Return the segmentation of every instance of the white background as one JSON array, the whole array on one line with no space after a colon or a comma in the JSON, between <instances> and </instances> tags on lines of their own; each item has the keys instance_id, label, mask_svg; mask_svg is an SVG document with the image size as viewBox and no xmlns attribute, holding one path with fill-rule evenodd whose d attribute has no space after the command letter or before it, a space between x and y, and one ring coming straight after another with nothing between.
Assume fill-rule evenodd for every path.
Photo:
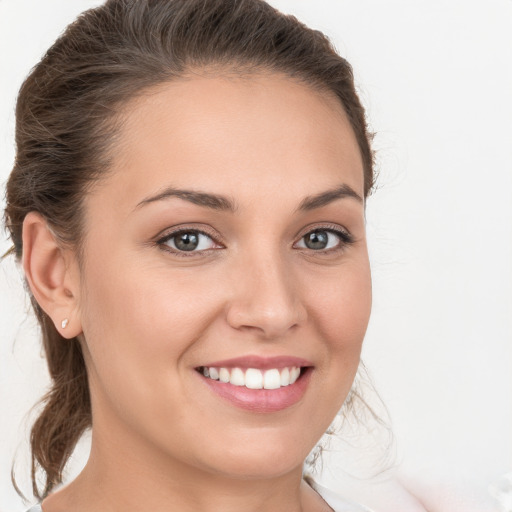
<instances>
[{"instance_id":1,"label":"white background","mask_svg":"<svg viewBox=\"0 0 512 512\"><path fill-rule=\"evenodd\" d=\"M463 479L475 493L484 493L488 484L512 468L512 3L508 0L274 0L270 3L329 35L338 49L354 66L357 82L374 131L380 173L379 188L368 203L367 215L374 284L374 310L364 349L364 359L392 418L401 477L435 485L457 487ZM20 474L26 470L26 435L28 424L25 415L47 385L45 369L21 279L11 259L0 264L0 512L24 510L9 483L12 458L18 453ZM56 37L79 12L101 2L89 0L0 0L0 184L4 185L13 162L14 98L24 77ZM326 481L359 499L357 487L331 474ZM1 237L0 253L9 248L5 235Z\"/></svg>"}]
</instances>

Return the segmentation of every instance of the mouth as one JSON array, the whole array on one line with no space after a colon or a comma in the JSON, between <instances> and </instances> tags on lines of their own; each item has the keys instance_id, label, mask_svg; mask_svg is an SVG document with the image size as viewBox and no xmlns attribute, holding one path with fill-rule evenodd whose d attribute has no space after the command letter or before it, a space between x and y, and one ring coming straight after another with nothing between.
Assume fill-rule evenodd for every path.
<instances>
[{"instance_id":1,"label":"mouth","mask_svg":"<svg viewBox=\"0 0 512 512\"><path fill-rule=\"evenodd\" d=\"M260 360L251 357L249 362L246 357L244 360L234 360L196 367L195 370L199 377L209 389L232 405L252 412L263 413L277 412L292 406L301 400L307 389L314 367L306 361L287 358L286 362L274 360Z\"/></svg>"},{"instance_id":2,"label":"mouth","mask_svg":"<svg viewBox=\"0 0 512 512\"><path fill-rule=\"evenodd\" d=\"M224 383L255 390L262 389L270 390L279 389L294 384L300 376L306 371L308 367L301 367L293 366L281 368L272 368L268 369L250 368L244 369L237 367L232 368L222 367L212 367L202 366L195 369L206 378Z\"/></svg>"}]
</instances>

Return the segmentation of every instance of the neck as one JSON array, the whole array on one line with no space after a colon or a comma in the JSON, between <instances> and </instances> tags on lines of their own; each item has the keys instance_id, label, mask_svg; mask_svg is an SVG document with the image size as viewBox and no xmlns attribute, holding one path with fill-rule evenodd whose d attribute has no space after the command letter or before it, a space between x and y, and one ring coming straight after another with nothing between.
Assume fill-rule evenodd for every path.
<instances>
[{"instance_id":1,"label":"neck","mask_svg":"<svg viewBox=\"0 0 512 512\"><path fill-rule=\"evenodd\" d=\"M133 512L165 512L173 509L182 512L233 512L242 510L246 512L269 512L277 510L300 512L307 510L322 510L318 502L318 496L312 496L312 491L302 480L302 467L296 467L284 474L263 477L257 475L240 478L184 463L166 455L162 455L161 450L143 443L132 435L121 435L117 431L115 436L93 434L91 455L83 471L76 480L43 502L44 512L89 512L96 509L105 512L118 512L126 510Z\"/></svg>"}]
</instances>

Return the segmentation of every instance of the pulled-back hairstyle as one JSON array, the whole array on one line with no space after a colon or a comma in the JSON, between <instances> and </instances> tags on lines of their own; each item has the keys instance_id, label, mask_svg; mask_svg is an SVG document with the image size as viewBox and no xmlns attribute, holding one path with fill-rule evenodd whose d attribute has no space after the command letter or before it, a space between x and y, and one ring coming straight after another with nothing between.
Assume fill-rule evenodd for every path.
<instances>
[{"instance_id":1,"label":"pulled-back hairstyle","mask_svg":"<svg viewBox=\"0 0 512 512\"><path fill-rule=\"evenodd\" d=\"M373 157L364 112L355 90L352 70L347 61L338 55L329 41L321 32L309 29L292 16L284 15L261 0L108 0L103 6L87 11L71 24L31 72L21 88L16 107L16 160L8 182L5 221L13 242L12 252L19 261L22 254L22 224L27 213L34 211L42 215L60 242L74 249L80 262L82 234L82 203L89 187L109 170L109 157L119 126L121 107L128 101L151 87L206 69L220 73L278 72L317 89L337 96L347 115L358 142L364 168L364 191L366 197L373 186ZM52 321L32 297L32 304L41 327L43 342L53 387L43 399L44 408L32 428L31 435L33 493L43 499L61 481L64 467L78 440L91 423L90 399L85 365L79 339L67 340L60 336ZM36 477L41 468L45 479L39 490Z\"/></svg>"}]
</instances>

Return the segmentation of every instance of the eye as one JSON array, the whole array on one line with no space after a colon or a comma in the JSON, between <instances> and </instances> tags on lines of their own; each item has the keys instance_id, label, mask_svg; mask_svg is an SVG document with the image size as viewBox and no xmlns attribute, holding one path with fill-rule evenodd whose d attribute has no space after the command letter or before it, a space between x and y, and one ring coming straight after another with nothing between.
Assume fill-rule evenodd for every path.
<instances>
[{"instance_id":1,"label":"eye","mask_svg":"<svg viewBox=\"0 0 512 512\"><path fill-rule=\"evenodd\" d=\"M183 252L187 253L204 251L221 247L207 234L197 230L180 230L180 231L172 233L166 236L158 241L159 245L163 245L175 252Z\"/></svg>"},{"instance_id":2,"label":"eye","mask_svg":"<svg viewBox=\"0 0 512 512\"><path fill-rule=\"evenodd\" d=\"M349 244L353 243L353 237L347 232L335 229L316 229L305 234L296 245L297 248L308 249L315 251L328 251L332 249L340 249Z\"/></svg>"}]
</instances>

